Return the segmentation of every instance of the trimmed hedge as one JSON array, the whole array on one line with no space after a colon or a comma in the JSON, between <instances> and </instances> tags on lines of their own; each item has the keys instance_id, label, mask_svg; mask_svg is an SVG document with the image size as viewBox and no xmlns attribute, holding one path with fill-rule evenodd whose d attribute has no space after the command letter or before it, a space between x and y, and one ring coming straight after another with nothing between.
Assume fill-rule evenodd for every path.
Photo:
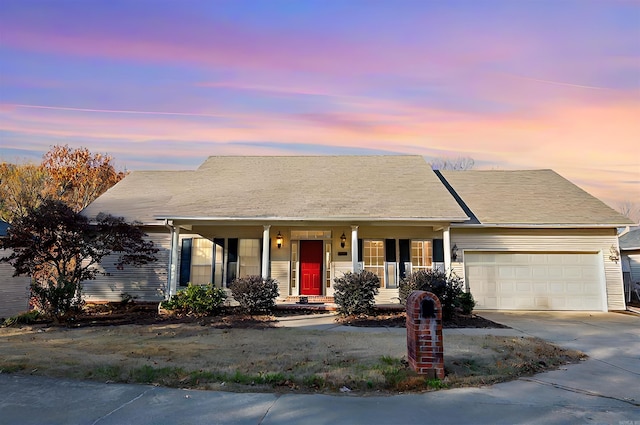
<instances>
[{"instance_id":1,"label":"trimmed hedge","mask_svg":"<svg viewBox=\"0 0 640 425\"><path fill-rule=\"evenodd\" d=\"M452 318L457 308L462 306L460 297L464 294L462 279L454 275L448 275L441 271L435 270L418 270L407 277L401 280L399 288L399 296L402 304L406 306L406 301L410 293L414 291L427 291L432 293L437 296L441 303L442 309L443 319L447 320Z\"/></svg>"},{"instance_id":2,"label":"trimmed hedge","mask_svg":"<svg viewBox=\"0 0 640 425\"><path fill-rule=\"evenodd\" d=\"M367 270L356 273L348 272L343 275L345 276L333 279L335 283L334 288L335 289L334 298L335 302L338 306L338 313L345 316L370 314L373 309L375 302L375 296L379 291L380 281L377 275Z\"/></svg>"},{"instance_id":3,"label":"trimmed hedge","mask_svg":"<svg viewBox=\"0 0 640 425\"><path fill-rule=\"evenodd\" d=\"M240 308L245 312L249 314L258 313L266 313L272 311L275 307L275 301L279 294L278 284L277 280L269 278L265 279L257 275L251 275L235 279L231 284L230 288L233 298L240 304Z\"/></svg>"}]
</instances>

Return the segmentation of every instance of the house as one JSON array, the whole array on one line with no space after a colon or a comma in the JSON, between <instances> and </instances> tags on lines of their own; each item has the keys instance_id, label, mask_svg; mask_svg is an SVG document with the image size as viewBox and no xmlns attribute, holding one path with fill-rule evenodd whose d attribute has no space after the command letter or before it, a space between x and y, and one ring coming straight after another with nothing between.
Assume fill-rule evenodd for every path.
<instances>
[{"instance_id":1,"label":"house","mask_svg":"<svg viewBox=\"0 0 640 425\"><path fill-rule=\"evenodd\" d=\"M30 278L22 276L18 277L13 277L14 269L9 263L0 262L0 319L7 318L28 310L29 306L29 294ZM0 219L0 238L6 237L9 224ZM8 256L13 252L8 249L0 248L0 258Z\"/></svg>"},{"instance_id":2,"label":"house","mask_svg":"<svg viewBox=\"0 0 640 425\"><path fill-rule=\"evenodd\" d=\"M626 231L619 236L619 244L623 275L625 285L626 301L631 302L640 303L640 227L635 229Z\"/></svg>"},{"instance_id":3,"label":"house","mask_svg":"<svg viewBox=\"0 0 640 425\"><path fill-rule=\"evenodd\" d=\"M87 207L83 213L92 218L102 211L137 221L160 248L159 261L139 269L118 270L107 261L102 261L102 276L83 285L87 300L119 300L124 293L146 300L161 300L190 283L226 287L238 276L257 274L279 281L280 301L296 300L301 296L332 300L334 278L348 271L371 270L382 279L377 303L397 303L399 279L414 270L437 268L458 273L476 299L478 309L577 310L617 310L625 308L621 270L609 257L610 246L617 246L616 227L628 224L628 220L551 170L434 172L421 156L346 156L258 157L211 156L195 171L151 171L133 172Z\"/></svg>"}]
</instances>

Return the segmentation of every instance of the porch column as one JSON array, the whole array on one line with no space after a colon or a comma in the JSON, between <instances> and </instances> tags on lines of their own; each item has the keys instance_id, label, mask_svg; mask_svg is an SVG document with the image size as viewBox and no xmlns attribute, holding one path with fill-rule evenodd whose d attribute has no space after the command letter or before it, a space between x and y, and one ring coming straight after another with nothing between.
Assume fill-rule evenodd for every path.
<instances>
[{"instance_id":1,"label":"porch column","mask_svg":"<svg viewBox=\"0 0 640 425\"><path fill-rule=\"evenodd\" d=\"M180 232L179 227L172 223L170 224L171 234L171 249L170 266L168 284L168 296L171 297L177 293L178 270L179 254L179 236Z\"/></svg>"},{"instance_id":2,"label":"porch column","mask_svg":"<svg viewBox=\"0 0 640 425\"><path fill-rule=\"evenodd\" d=\"M445 227L443 231L443 239L444 261L444 267L447 274L451 272L451 255L450 232L450 227Z\"/></svg>"},{"instance_id":3,"label":"porch column","mask_svg":"<svg viewBox=\"0 0 640 425\"><path fill-rule=\"evenodd\" d=\"M352 268L353 272L358 272L358 258L359 254L358 249L358 226L351 226L352 231L351 232L351 240L352 262Z\"/></svg>"},{"instance_id":4,"label":"porch column","mask_svg":"<svg viewBox=\"0 0 640 425\"><path fill-rule=\"evenodd\" d=\"M267 279L269 275L269 265L270 243L270 239L269 241L270 233L270 225L264 225L263 236L262 264L262 278Z\"/></svg>"}]
</instances>

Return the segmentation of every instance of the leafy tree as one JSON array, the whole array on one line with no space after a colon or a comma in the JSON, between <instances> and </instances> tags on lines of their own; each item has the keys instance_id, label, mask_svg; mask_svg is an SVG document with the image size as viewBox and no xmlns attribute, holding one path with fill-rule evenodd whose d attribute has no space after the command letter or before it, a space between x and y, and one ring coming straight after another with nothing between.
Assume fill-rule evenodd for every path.
<instances>
[{"instance_id":1,"label":"leafy tree","mask_svg":"<svg viewBox=\"0 0 640 425\"><path fill-rule=\"evenodd\" d=\"M118 254L116 264L120 269L126 265L140 266L156 260L157 250L152 242L144 239L145 234L135 224L127 224L124 219L100 213L96 219L97 223L92 225L86 217L74 211L61 201L45 200L37 207L29 211L25 216L16 218L9 229L7 238L0 243L0 247L11 248L13 253L0 260L11 264L15 268L14 276L27 275L32 277L31 291L36 307L58 322L65 314L82 305L82 281L94 279L99 272L95 266L107 255Z\"/></svg>"},{"instance_id":2,"label":"leafy tree","mask_svg":"<svg viewBox=\"0 0 640 425\"><path fill-rule=\"evenodd\" d=\"M29 210L36 207L42 202L46 176L46 172L41 166L30 164L17 165L4 162L0 164L0 218L5 221L10 222L16 217L24 216Z\"/></svg>"},{"instance_id":3,"label":"leafy tree","mask_svg":"<svg viewBox=\"0 0 640 425\"><path fill-rule=\"evenodd\" d=\"M113 160L111 156L98 153L93 154L85 147L74 149L66 145L57 145L52 147L50 151L45 154L42 165L47 173L46 195L52 198L61 200L71 207L74 211L80 211L112 186L125 177L126 173L116 171L113 165Z\"/></svg>"},{"instance_id":4,"label":"leafy tree","mask_svg":"<svg viewBox=\"0 0 640 425\"><path fill-rule=\"evenodd\" d=\"M454 159L448 158L437 158L430 161L431 168L434 170L469 170L473 168L475 164L474 158L466 157L459 157Z\"/></svg>"}]
</instances>

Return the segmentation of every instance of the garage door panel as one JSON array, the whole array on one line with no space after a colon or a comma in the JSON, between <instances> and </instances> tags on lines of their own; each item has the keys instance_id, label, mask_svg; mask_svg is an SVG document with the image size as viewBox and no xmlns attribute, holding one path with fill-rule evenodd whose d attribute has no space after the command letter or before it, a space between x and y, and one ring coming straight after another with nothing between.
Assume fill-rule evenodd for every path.
<instances>
[{"instance_id":1,"label":"garage door panel","mask_svg":"<svg viewBox=\"0 0 640 425\"><path fill-rule=\"evenodd\" d=\"M499 284L500 292L503 294L510 294L514 292L515 290L515 282L500 282Z\"/></svg>"},{"instance_id":2,"label":"garage door panel","mask_svg":"<svg viewBox=\"0 0 640 425\"><path fill-rule=\"evenodd\" d=\"M521 309L544 310L601 310L603 303L602 279L603 273L602 259L595 253L483 253L465 252L465 275L470 289L477 303L476 309Z\"/></svg>"},{"instance_id":3,"label":"garage door panel","mask_svg":"<svg viewBox=\"0 0 640 425\"><path fill-rule=\"evenodd\" d=\"M566 279L577 279L582 277L583 275L583 270L581 267L577 266L565 266L564 269L563 277Z\"/></svg>"},{"instance_id":4,"label":"garage door panel","mask_svg":"<svg viewBox=\"0 0 640 425\"><path fill-rule=\"evenodd\" d=\"M497 274L500 278L505 279L507 279L514 278L516 274L514 268L510 266L500 266L498 267L497 268L498 272Z\"/></svg>"}]
</instances>

